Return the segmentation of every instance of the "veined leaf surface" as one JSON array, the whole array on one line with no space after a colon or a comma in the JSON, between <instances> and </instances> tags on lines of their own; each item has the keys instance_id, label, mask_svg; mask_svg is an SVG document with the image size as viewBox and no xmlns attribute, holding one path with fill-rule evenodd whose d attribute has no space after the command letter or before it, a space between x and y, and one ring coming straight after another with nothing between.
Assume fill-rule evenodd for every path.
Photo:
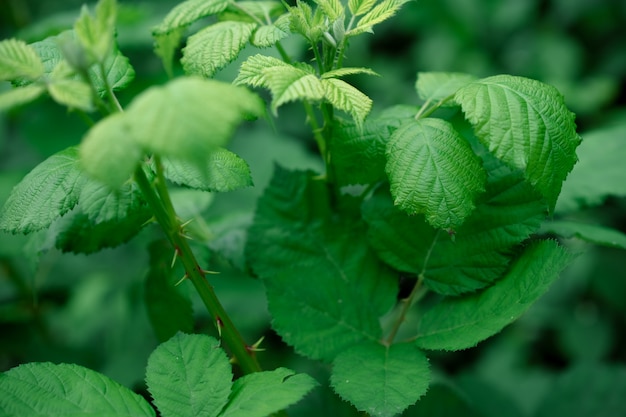
<instances>
[{"instance_id":1,"label":"veined leaf surface","mask_svg":"<svg viewBox=\"0 0 626 417\"><path fill-rule=\"evenodd\" d=\"M461 88L475 81L477 77L467 74L461 73L439 72L419 72L416 83L416 89L419 96L422 100L433 102L438 102L449 98L453 98L454 94ZM451 105L457 105L453 101Z\"/></svg>"},{"instance_id":2,"label":"veined leaf surface","mask_svg":"<svg viewBox=\"0 0 626 417\"><path fill-rule=\"evenodd\" d=\"M34 80L42 76L44 72L43 63L31 46L22 41L14 39L0 41L0 80L4 80L9 81L21 78L25 78L30 80Z\"/></svg>"},{"instance_id":3,"label":"veined leaf surface","mask_svg":"<svg viewBox=\"0 0 626 417\"><path fill-rule=\"evenodd\" d=\"M203 17L219 13L225 9L228 4L228 0L187 0L177 5L168 13L164 19L154 30L154 34L163 34L188 25Z\"/></svg>"},{"instance_id":4,"label":"veined leaf surface","mask_svg":"<svg viewBox=\"0 0 626 417\"><path fill-rule=\"evenodd\" d=\"M351 115L358 127L361 128L366 117L370 112L373 102L369 97L351 85L342 80L334 78L321 79L321 83L324 90L324 97L336 108L344 111Z\"/></svg>"}]
</instances>

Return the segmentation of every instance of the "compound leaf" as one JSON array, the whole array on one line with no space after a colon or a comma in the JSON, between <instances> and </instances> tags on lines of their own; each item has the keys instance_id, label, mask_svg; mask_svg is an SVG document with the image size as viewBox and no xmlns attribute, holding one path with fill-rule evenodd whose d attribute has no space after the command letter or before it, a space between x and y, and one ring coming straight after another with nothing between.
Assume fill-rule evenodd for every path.
<instances>
[{"instance_id":1,"label":"compound leaf","mask_svg":"<svg viewBox=\"0 0 626 417\"><path fill-rule=\"evenodd\" d=\"M405 123L392 134L387 147L387 160L386 171L389 177L394 203L410 214L424 213L428 222L436 228L458 228L474 209L474 199L484 190L485 174L480 162L480 158L475 154L467 141L455 130L451 124L443 120L426 118Z\"/></svg>"},{"instance_id":2,"label":"compound leaf","mask_svg":"<svg viewBox=\"0 0 626 417\"><path fill-rule=\"evenodd\" d=\"M551 284L573 257L554 241L548 240L531 244L515 262L505 276L490 287L480 292L455 298L447 298L425 313L420 323L416 340L417 346L427 349L458 350L473 347L479 342L499 332L507 325L519 318L539 297L545 293Z\"/></svg>"},{"instance_id":3,"label":"compound leaf","mask_svg":"<svg viewBox=\"0 0 626 417\"><path fill-rule=\"evenodd\" d=\"M48 158L36 167L13 189L0 214L0 229L14 233L29 233L49 227L52 222L72 209L77 203L85 178L79 167L77 147L70 147Z\"/></svg>"},{"instance_id":4,"label":"compound leaf","mask_svg":"<svg viewBox=\"0 0 626 417\"><path fill-rule=\"evenodd\" d=\"M411 344L395 344L387 347L374 342L360 344L344 351L335 358L331 379L331 383L336 392L343 398L349 401L359 410L376 417L391 417L399 414L415 402L427 391L430 379L430 371L428 361L422 352Z\"/></svg>"},{"instance_id":5,"label":"compound leaf","mask_svg":"<svg viewBox=\"0 0 626 417\"><path fill-rule=\"evenodd\" d=\"M22 365L0 374L0 415L8 417L56 417L71 416L84 417L97 415L102 416L155 417L155 413L146 400L129 389L101 374L86 368L72 364L31 363Z\"/></svg>"},{"instance_id":6,"label":"compound leaf","mask_svg":"<svg viewBox=\"0 0 626 417\"><path fill-rule=\"evenodd\" d=\"M0 94L0 112L9 110L16 107L26 104L40 97L46 90L43 85L33 84L22 87L14 88Z\"/></svg>"},{"instance_id":7,"label":"compound leaf","mask_svg":"<svg viewBox=\"0 0 626 417\"><path fill-rule=\"evenodd\" d=\"M233 375L228 357L220 347L220 342L214 338L203 335L190 335L179 333L161 345L149 356L146 374L146 382L149 390L159 411L163 417L191 416L200 417L217 417L228 401L231 389Z\"/></svg>"},{"instance_id":8,"label":"compound leaf","mask_svg":"<svg viewBox=\"0 0 626 417\"><path fill-rule=\"evenodd\" d=\"M220 69L235 59L250 39L253 30L257 25L253 23L240 22L236 21L224 21L212 25L198 32L189 38L186 46L183 50L183 57L181 60L184 70L189 74L201 75L210 78Z\"/></svg>"},{"instance_id":9,"label":"compound leaf","mask_svg":"<svg viewBox=\"0 0 626 417\"><path fill-rule=\"evenodd\" d=\"M506 75L500 75L479 80L460 89L455 95L456 102L460 104L466 117L473 126L477 137L493 153L508 164L523 171L530 182L539 190L549 203L550 210L553 210L563 181L577 160L575 151L580 141L574 121L574 115L566 107L562 96L555 88L534 80Z\"/></svg>"},{"instance_id":10,"label":"compound leaf","mask_svg":"<svg viewBox=\"0 0 626 417\"><path fill-rule=\"evenodd\" d=\"M0 80L10 81L23 78L30 80L36 80L44 74L44 65L34 49L21 40L11 39L0 41Z\"/></svg>"},{"instance_id":11,"label":"compound leaf","mask_svg":"<svg viewBox=\"0 0 626 417\"><path fill-rule=\"evenodd\" d=\"M541 228L541 232L546 233L552 233L567 238L576 237L591 243L615 248L626 249L626 234L614 229L595 224L582 223L573 221L559 220L555 221L549 221L544 223Z\"/></svg>"},{"instance_id":12,"label":"compound leaf","mask_svg":"<svg viewBox=\"0 0 626 417\"><path fill-rule=\"evenodd\" d=\"M354 120L358 128L362 128L364 120L371 110L372 104L372 100L366 95L351 85L341 80L333 78L329 78L320 80L324 91L324 98L330 102L334 107L350 114Z\"/></svg>"},{"instance_id":13,"label":"compound leaf","mask_svg":"<svg viewBox=\"0 0 626 417\"><path fill-rule=\"evenodd\" d=\"M366 32L373 32L372 27L392 17L408 0L385 0L377 5L361 18L357 23L355 27L347 32L345 36L354 36ZM369 3L365 5L369 8Z\"/></svg>"},{"instance_id":14,"label":"compound leaf","mask_svg":"<svg viewBox=\"0 0 626 417\"><path fill-rule=\"evenodd\" d=\"M319 383L306 374L298 374L286 368L279 368L272 371L259 372L243 376L234 382L230 399L220 417L264 417L281 410L298 401Z\"/></svg>"},{"instance_id":15,"label":"compound leaf","mask_svg":"<svg viewBox=\"0 0 626 417\"><path fill-rule=\"evenodd\" d=\"M419 96L423 101L439 102L452 97L462 87L475 81L476 77L468 74L447 72L419 72L416 83L416 89ZM457 104L453 102L450 104L454 105Z\"/></svg>"},{"instance_id":16,"label":"compound leaf","mask_svg":"<svg viewBox=\"0 0 626 417\"><path fill-rule=\"evenodd\" d=\"M219 13L225 9L230 1L227 0L188 0L179 4L170 11L159 25L153 29L154 34L164 34L188 25L203 17Z\"/></svg>"},{"instance_id":17,"label":"compound leaf","mask_svg":"<svg viewBox=\"0 0 626 417\"><path fill-rule=\"evenodd\" d=\"M225 192L247 187L252 185L252 176L247 162L237 155L223 148L219 148L207 155L205 163L201 165L194 163L166 158L163 159L164 172L167 179L177 184L200 190L218 192Z\"/></svg>"}]
</instances>

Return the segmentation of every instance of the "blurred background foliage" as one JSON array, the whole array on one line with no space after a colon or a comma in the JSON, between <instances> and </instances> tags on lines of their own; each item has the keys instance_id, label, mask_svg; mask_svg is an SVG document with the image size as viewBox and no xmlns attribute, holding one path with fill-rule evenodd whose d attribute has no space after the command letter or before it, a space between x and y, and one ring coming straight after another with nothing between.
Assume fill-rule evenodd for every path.
<instances>
[{"instance_id":1,"label":"blurred background foliage","mask_svg":"<svg viewBox=\"0 0 626 417\"><path fill-rule=\"evenodd\" d=\"M406 4L396 17L376 28L376 33L353 40L345 65L372 67L381 77L354 76L350 80L374 99L376 112L393 104L419 104L414 88L417 71L460 71L482 76L505 73L530 77L555 85L576 114L580 134L620 136L625 145L615 151L626 157L626 2L619 0L420 0ZM622 250L589 246L573 239L563 242L581 254L545 297L516 323L476 348L461 352L430 354L437 378L427 397L405 415L485 416L584 415L584 409L564 410L550 400L557 393L606 405L626 391L626 256ZM38 253L30 237L0 235L0 372L29 361L73 362L100 371L141 392L147 356L159 342L149 320L145 301L149 243L160 236L157 229L149 227L128 244L88 256L62 253L55 250ZM320 166L303 112L297 104L282 107L275 127L261 121L242 127L230 147L250 163L256 187L209 198L185 190L175 198L181 211L195 218L196 245L210 269L221 273L210 277L233 320L251 343L265 334L266 338L260 358L266 369L281 365L306 372L325 382L329 368L294 355L270 330L262 284L245 274L241 249L257 198L269 181L275 162L291 168L315 168ZM35 103L0 116L0 202L4 202L11 189L31 168L53 153L79 142L87 128L78 116L43 98ZM118 95L123 104L148 86L167 81L161 63L152 52L151 28L176 4L173 0L121 1L118 29L118 43L137 71L136 80ZM35 42L72 26L82 1L3 0L0 4L0 35ZM626 192L572 212L567 216L610 226L626 232ZM293 416L354 415L353 409L325 388L317 390L293 409ZM211 322L189 287L180 287L194 299L195 331L214 332ZM285 42L293 56L307 57L306 47L297 40ZM233 80L238 62L221 71L218 78ZM591 380L607 384L605 389L584 389ZM625 159L613 154L613 164ZM0 92L10 86L0 84Z\"/></svg>"}]
</instances>

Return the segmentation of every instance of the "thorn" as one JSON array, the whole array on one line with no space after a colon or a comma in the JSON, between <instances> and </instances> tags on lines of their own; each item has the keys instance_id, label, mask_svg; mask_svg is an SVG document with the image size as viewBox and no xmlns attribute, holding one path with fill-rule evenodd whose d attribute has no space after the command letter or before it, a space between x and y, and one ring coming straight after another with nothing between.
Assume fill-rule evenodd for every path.
<instances>
[{"instance_id":1,"label":"thorn","mask_svg":"<svg viewBox=\"0 0 626 417\"><path fill-rule=\"evenodd\" d=\"M188 225L195 220L193 219L195 218L193 218L189 219L189 220L185 222L180 225L181 229L185 228Z\"/></svg>"},{"instance_id":2,"label":"thorn","mask_svg":"<svg viewBox=\"0 0 626 417\"><path fill-rule=\"evenodd\" d=\"M260 339L251 346L247 346L246 349L250 352L254 352L265 351L265 349L259 347L260 345L263 341L265 336L262 336Z\"/></svg>"},{"instance_id":3,"label":"thorn","mask_svg":"<svg viewBox=\"0 0 626 417\"><path fill-rule=\"evenodd\" d=\"M181 284L184 280L188 278L188 276L185 272L185 275L174 285L175 287Z\"/></svg>"},{"instance_id":4,"label":"thorn","mask_svg":"<svg viewBox=\"0 0 626 417\"><path fill-rule=\"evenodd\" d=\"M182 233L179 233L180 236L186 239L193 241L194 239L192 237L181 232Z\"/></svg>"},{"instance_id":5,"label":"thorn","mask_svg":"<svg viewBox=\"0 0 626 417\"><path fill-rule=\"evenodd\" d=\"M199 268L200 271L204 274L215 275L219 275L220 273L221 272L208 270L201 269Z\"/></svg>"},{"instance_id":6,"label":"thorn","mask_svg":"<svg viewBox=\"0 0 626 417\"><path fill-rule=\"evenodd\" d=\"M216 317L216 327L218 331L219 338L221 339L222 333L223 322L222 321L220 317Z\"/></svg>"},{"instance_id":7,"label":"thorn","mask_svg":"<svg viewBox=\"0 0 626 417\"><path fill-rule=\"evenodd\" d=\"M174 254L171 264L171 268L174 268L175 263L179 254L179 249L175 247Z\"/></svg>"},{"instance_id":8,"label":"thorn","mask_svg":"<svg viewBox=\"0 0 626 417\"><path fill-rule=\"evenodd\" d=\"M142 228L147 225L151 223L154 223L156 220L155 216L152 216L152 217L145 221L141 226Z\"/></svg>"}]
</instances>

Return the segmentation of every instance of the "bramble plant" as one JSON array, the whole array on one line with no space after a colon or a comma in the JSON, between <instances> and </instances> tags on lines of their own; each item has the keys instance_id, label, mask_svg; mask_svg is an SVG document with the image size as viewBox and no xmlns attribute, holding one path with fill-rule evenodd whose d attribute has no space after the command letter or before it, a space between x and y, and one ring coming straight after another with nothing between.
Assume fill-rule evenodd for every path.
<instances>
[{"instance_id":1,"label":"bramble plant","mask_svg":"<svg viewBox=\"0 0 626 417\"><path fill-rule=\"evenodd\" d=\"M73 29L31 44L15 39L0 41L0 79L10 81L15 88L0 95L0 110L23 105L44 95L80 114L92 125L80 145L65 149L36 166L13 190L1 211L0 228L11 233L32 234L37 245L85 254L124 243L150 224L157 222L170 244L152 243L149 279L155 283L148 300L167 308L166 312L148 306L155 331L162 343L147 361L146 382L154 404L162 416L268 416L298 401L318 384L312 377L283 368L263 372L256 357L259 344L245 341L216 295L190 241L194 226L176 212L171 192L179 187L221 193L253 185L249 167L243 159L225 148L239 125L246 120L277 116L281 105L301 101L324 166L324 172L290 170L277 166L271 183L259 200L253 223L248 229L244 252L246 269L264 282L273 329L299 354L332 366L330 385L339 396L369 416L399 416L426 392L432 379L426 351L468 349L495 334L522 315L548 288L574 256L550 236L576 234L599 243L615 244L616 232L589 225L579 230L569 222L550 221L564 180L577 161L576 149L580 142L573 117L557 89L534 80L506 74L481 79L461 73L418 73L416 88L421 106L397 105L370 116L372 100L343 78L357 74L376 75L372 69L343 65L352 38L371 33L374 26L396 15L406 0L322 0L290 6L276 1L189 0L177 5L154 30L155 50L172 80L141 92L123 109L115 93L133 81L134 69L115 44L116 0L100 0L93 11L84 7ZM0 409L3 416L34 415L156 415L155 409L143 398L101 374L76 365L31 362L0 375ZM183 264L185 280L190 280L213 319L220 338L186 334L192 331L190 302L177 291L172 275L176 264ZM210 79L250 44L259 51L243 61L232 84ZM292 35L305 40L312 55L311 61L296 62L280 43ZM190 34L191 25L211 15L216 21ZM180 62L186 75L176 76L175 56L186 37ZM270 91L269 115L262 99L248 88ZM410 325L406 317L419 309L419 325ZM233 380L232 362L242 376Z\"/></svg>"}]
</instances>

